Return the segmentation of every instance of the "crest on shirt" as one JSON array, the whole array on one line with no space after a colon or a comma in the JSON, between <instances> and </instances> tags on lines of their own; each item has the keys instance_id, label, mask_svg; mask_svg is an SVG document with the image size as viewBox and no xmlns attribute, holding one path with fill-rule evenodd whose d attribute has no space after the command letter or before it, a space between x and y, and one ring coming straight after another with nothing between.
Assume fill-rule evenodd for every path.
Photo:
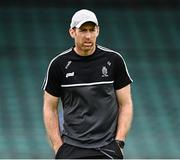
<instances>
[{"instance_id":1,"label":"crest on shirt","mask_svg":"<svg viewBox=\"0 0 180 160\"><path fill-rule=\"evenodd\" d=\"M104 67L103 65L102 70L102 77L108 77L108 71L105 65Z\"/></svg>"}]
</instances>

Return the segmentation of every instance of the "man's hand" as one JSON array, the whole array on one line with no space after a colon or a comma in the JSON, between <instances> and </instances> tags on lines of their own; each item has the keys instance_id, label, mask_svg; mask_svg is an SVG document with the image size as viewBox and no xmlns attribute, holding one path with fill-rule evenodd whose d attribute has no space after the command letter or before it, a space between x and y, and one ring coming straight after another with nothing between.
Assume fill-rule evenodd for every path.
<instances>
[{"instance_id":1,"label":"man's hand","mask_svg":"<svg viewBox=\"0 0 180 160\"><path fill-rule=\"evenodd\" d=\"M64 143L59 143L61 144L54 145L53 148L56 155L59 149L63 144Z\"/></svg>"}]
</instances>

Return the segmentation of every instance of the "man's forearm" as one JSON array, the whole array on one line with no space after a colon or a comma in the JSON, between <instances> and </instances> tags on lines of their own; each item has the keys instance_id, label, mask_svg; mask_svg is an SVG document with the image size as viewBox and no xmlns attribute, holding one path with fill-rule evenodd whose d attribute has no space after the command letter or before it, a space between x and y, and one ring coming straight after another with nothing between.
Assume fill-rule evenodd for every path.
<instances>
[{"instance_id":1,"label":"man's forearm","mask_svg":"<svg viewBox=\"0 0 180 160\"><path fill-rule=\"evenodd\" d=\"M131 126L133 115L133 110L132 103L128 104L125 104L127 105L121 106L119 108L119 112L118 123L116 137L115 139L119 140L123 140L124 141L129 130Z\"/></svg>"},{"instance_id":2,"label":"man's forearm","mask_svg":"<svg viewBox=\"0 0 180 160\"><path fill-rule=\"evenodd\" d=\"M58 116L58 111L56 110L50 110L48 106L47 108L45 105L44 110L44 122L46 130L48 137L50 140L50 142L55 152L57 152L58 149L62 144L63 143L60 135L59 121Z\"/></svg>"}]
</instances>

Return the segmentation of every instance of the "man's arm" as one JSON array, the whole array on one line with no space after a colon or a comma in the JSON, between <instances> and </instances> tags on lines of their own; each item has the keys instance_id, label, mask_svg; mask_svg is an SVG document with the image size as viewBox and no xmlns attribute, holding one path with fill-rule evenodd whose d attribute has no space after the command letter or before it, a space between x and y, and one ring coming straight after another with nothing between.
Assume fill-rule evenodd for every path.
<instances>
[{"instance_id":1,"label":"man's arm","mask_svg":"<svg viewBox=\"0 0 180 160\"><path fill-rule=\"evenodd\" d=\"M58 115L58 97L55 97L51 95L45 91L44 94L44 101L43 110L44 122L47 134L53 149L56 154L59 148L63 143L63 142L60 135L60 131Z\"/></svg>"},{"instance_id":2,"label":"man's arm","mask_svg":"<svg viewBox=\"0 0 180 160\"><path fill-rule=\"evenodd\" d=\"M122 88L123 89L116 90L116 93L119 106L119 113L118 122L117 131L115 139L117 140L121 140L125 141L125 138L131 126L133 115L133 107L131 95L131 90L130 85L128 85Z\"/></svg>"}]
</instances>

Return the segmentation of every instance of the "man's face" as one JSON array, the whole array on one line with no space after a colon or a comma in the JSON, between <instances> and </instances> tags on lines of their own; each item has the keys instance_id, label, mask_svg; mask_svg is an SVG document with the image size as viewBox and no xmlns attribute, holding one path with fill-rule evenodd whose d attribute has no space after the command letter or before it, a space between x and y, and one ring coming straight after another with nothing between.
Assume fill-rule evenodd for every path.
<instances>
[{"instance_id":1,"label":"man's face","mask_svg":"<svg viewBox=\"0 0 180 160\"><path fill-rule=\"evenodd\" d=\"M75 28L72 30L73 34L73 37L75 41L75 46L77 50L78 51L84 53L90 52L94 50L96 45L96 40L99 33L99 27L95 25L95 24L91 22L86 22L88 23L84 23L80 28Z\"/></svg>"}]
</instances>

